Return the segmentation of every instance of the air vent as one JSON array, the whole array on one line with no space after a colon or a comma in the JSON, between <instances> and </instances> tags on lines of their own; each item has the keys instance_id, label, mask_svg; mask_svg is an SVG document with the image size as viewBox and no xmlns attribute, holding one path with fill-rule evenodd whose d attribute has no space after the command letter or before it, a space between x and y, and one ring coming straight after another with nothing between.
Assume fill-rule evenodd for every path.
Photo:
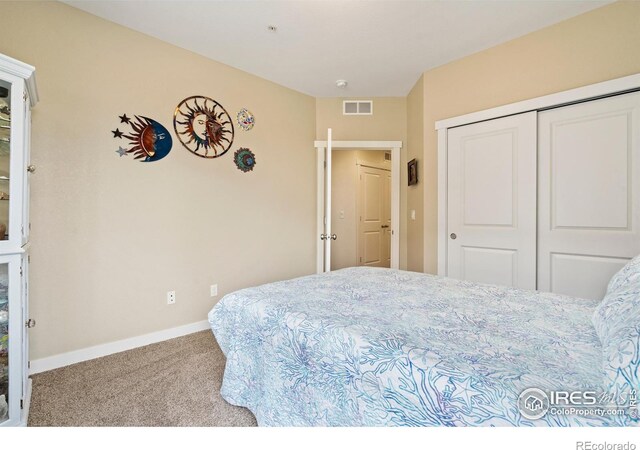
<instances>
[{"instance_id":1,"label":"air vent","mask_svg":"<svg viewBox=\"0 0 640 450\"><path fill-rule=\"evenodd\" d=\"M365 101L343 101L343 115L373 115L373 103L370 99Z\"/></svg>"}]
</instances>

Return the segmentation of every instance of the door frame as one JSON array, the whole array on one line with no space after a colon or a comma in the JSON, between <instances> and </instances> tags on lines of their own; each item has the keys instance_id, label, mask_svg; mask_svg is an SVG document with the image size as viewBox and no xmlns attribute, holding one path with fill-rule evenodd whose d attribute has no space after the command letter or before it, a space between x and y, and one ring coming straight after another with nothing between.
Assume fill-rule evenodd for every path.
<instances>
[{"instance_id":1,"label":"door frame","mask_svg":"<svg viewBox=\"0 0 640 450\"><path fill-rule=\"evenodd\" d=\"M391 190L391 268L399 270L400 250L400 153L402 146L402 141L331 141L331 150L378 150L391 151L392 155L391 168L392 183ZM320 237L324 230L325 218L324 210L325 190L326 189L324 171L326 162L325 151L328 145L328 141L314 141L317 155L317 234L316 273L322 273L324 268L324 259L323 242Z\"/></svg>"},{"instance_id":2,"label":"door frame","mask_svg":"<svg viewBox=\"0 0 640 450\"><path fill-rule=\"evenodd\" d=\"M535 111L539 112L544 110L621 94L628 93L640 90L640 73L556 93L463 115L434 122L438 137L438 211L437 246L437 275L442 276L447 276L447 258L448 214L447 205L448 199L447 190L448 184L447 173L448 169L447 152L447 129L522 113ZM424 253L425 265L427 260L427 249L425 246Z\"/></svg>"}]
</instances>

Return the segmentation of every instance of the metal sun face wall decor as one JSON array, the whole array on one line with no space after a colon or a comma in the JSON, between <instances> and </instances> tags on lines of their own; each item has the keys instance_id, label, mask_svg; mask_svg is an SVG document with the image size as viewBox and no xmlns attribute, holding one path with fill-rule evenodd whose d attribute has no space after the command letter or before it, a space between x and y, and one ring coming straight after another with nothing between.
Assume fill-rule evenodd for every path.
<instances>
[{"instance_id":1,"label":"metal sun face wall decor","mask_svg":"<svg viewBox=\"0 0 640 450\"><path fill-rule=\"evenodd\" d=\"M185 148L196 155L205 158L216 158L225 154L232 145L234 137L234 129L232 121L226 110L217 102L210 98L202 96L193 96L185 99L177 106L174 115L174 128L178 138Z\"/></svg>"},{"instance_id":2,"label":"metal sun face wall decor","mask_svg":"<svg viewBox=\"0 0 640 450\"><path fill-rule=\"evenodd\" d=\"M129 142L120 147L116 151L120 157L125 156L130 153L134 154L134 159L143 162L153 162L161 159L168 155L172 147L172 139L168 130L158 122L147 117L135 115L133 119L124 114L119 116L121 124L125 124L124 127L130 126L130 131L121 131L117 128L111 131L113 134L113 138L121 139L126 138Z\"/></svg>"}]
</instances>

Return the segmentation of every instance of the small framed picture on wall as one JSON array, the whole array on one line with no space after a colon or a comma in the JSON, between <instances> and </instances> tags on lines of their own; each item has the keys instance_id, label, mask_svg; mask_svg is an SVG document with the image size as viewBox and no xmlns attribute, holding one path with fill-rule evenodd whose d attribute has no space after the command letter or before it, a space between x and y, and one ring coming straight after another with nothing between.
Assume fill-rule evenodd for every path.
<instances>
[{"instance_id":1,"label":"small framed picture on wall","mask_svg":"<svg viewBox=\"0 0 640 450\"><path fill-rule=\"evenodd\" d=\"M408 162L408 184L409 186L418 184L418 164L417 159L414 159Z\"/></svg>"}]
</instances>

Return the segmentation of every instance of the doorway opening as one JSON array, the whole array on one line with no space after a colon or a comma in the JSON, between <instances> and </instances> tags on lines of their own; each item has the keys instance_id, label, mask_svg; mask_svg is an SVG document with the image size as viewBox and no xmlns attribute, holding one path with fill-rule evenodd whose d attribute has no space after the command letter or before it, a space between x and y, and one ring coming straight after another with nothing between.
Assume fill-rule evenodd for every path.
<instances>
[{"instance_id":1,"label":"doorway opening","mask_svg":"<svg viewBox=\"0 0 640 450\"><path fill-rule=\"evenodd\" d=\"M384 163L388 171L376 174L381 183L388 183L390 193L389 208L389 217L385 224L383 214L384 206L380 212L380 220L377 220L378 236L382 239L387 238L390 242L389 248L388 267L399 269L400 229L400 157L401 141L332 141L330 130L328 141L318 141L314 142L317 152L317 273L332 271L332 260L336 261L332 256L332 247L341 252L336 243L340 238L333 226L340 222L340 211L345 210L345 221L348 209L332 208L332 181L333 173L332 154L341 155L338 151L350 151L357 150L361 155L373 151L377 151L383 161L387 152L391 154L391 163ZM357 238L353 239L356 246L354 262L345 266L359 265L359 253L368 251L366 245L377 242L372 231L367 242L362 242L359 248ZM372 249L368 255L363 253L363 266L368 259L370 265L376 265L375 260L385 264L386 255L383 250L387 247L380 244L377 259ZM355 165L359 172L354 172L353 177L359 187L360 167L369 167L369 173L378 168L375 163L367 162L375 159L371 157L363 157L359 159L363 164ZM370 191L381 189L379 196L384 198L384 184L377 184L373 181L375 177L372 175L368 177ZM353 221L357 229L351 236L356 235L360 214L358 214L358 221ZM356 208L361 209L359 204L354 207L354 215ZM333 219L336 210L337 219ZM354 255L353 250L349 250L350 254ZM370 244L369 249L375 248Z\"/></svg>"},{"instance_id":2,"label":"doorway opening","mask_svg":"<svg viewBox=\"0 0 640 450\"><path fill-rule=\"evenodd\" d=\"M332 157L332 194L331 209L332 231L338 238L332 243L331 262L331 270L356 266L391 267L391 152L382 150L372 151L355 150L335 151Z\"/></svg>"}]
</instances>

